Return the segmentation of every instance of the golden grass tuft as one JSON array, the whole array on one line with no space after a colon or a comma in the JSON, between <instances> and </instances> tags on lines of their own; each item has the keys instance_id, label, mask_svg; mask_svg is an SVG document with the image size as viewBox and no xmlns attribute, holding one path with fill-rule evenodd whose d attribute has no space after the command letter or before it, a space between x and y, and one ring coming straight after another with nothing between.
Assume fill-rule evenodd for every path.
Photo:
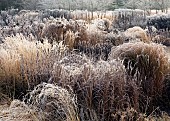
<instances>
[{"instance_id":1,"label":"golden grass tuft","mask_svg":"<svg viewBox=\"0 0 170 121\"><path fill-rule=\"evenodd\" d=\"M74 32L70 30L66 32L64 36L64 40L65 44L69 49L69 50L73 50L76 44L76 37L77 37L75 33L72 33Z\"/></svg>"},{"instance_id":2,"label":"golden grass tuft","mask_svg":"<svg viewBox=\"0 0 170 121\"><path fill-rule=\"evenodd\" d=\"M2 92L7 94L11 97L15 96L19 96L23 93L26 93L26 91L32 88L41 81L47 81L50 76L53 66L54 61L55 63L55 58L59 59L62 55L64 53L65 49L61 44L52 47L50 43L44 42L44 44L40 43L41 42L31 41L27 40L24 36L20 35L19 35L12 37L8 37L5 39L5 43L1 44L0 47L0 53L1 51L0 60L0 74L1 82L0 87L2 87ZM18 95L15 95L15 92L17 92Z\"/></svg>"}]
</instances>

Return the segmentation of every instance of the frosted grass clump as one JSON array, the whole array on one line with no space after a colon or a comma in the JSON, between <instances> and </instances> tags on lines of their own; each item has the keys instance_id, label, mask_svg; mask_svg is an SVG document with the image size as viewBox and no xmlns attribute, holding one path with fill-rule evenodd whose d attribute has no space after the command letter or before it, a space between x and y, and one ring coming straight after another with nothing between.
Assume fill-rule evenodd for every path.
<instances>
[{"instance_id":1,"label":"frosted grass clump","mask_svg":"<svg viewBox=\"0 0 170 121\"><path fill-rule=\"evenodd\" d=\"M43 44L40 42L34 41L30 41L29 38L24 37L22 34L16 34L18 35L5 38L5 42L4 43L0 45L0 53L1 51L0 58L0 75L2 83L0 84L3 88L5 94L13 95L15 98L15 94L20 95L20 93L24 93L28 89L32 89L33 87L41 82L45 82L49 79L49 75L51 74L55 60L58 59L58 60L62 57L63 57L67 49L66 48L61 42L52 46L51 44L50 44L45 40ZM4 86L4 85L8 85L9 86ZM8 90L10 91L5 91Z\"/></svg>"},{"instance_id":2,"label":"frosted grass clump","mask_svg":"<svg viewBox=\"0 0 170 121\"><path fill-rule=\"evenodd\" d=\"M37 116L39 120L59 121L78 121L77 111L76 96L70 91L70 92L65 89L53 84L42 83L42 84L37 85L32 92L29 93L26 97L29 95L29 99L28 97L26 103L33 109L37 111Z\"/></svg>"},{"instance_id":3,"label":"frosted grass clump","mask_svg":"<svg viewBox=\"0 0 170 121\"><path fill-rule=\"evenodd\" d=\"M143 87L143 91L150 96L153 96L160 95L164 86L164 79L166 75L168 72L169 65L168 62L168 58L165 51L163 46L158 44L152 43L148 44L141 42L137 42L135 43L126 43L117 47L112 49L109 59L111 60L117 58L118 58L124 61L123 62L127 70L128 75L129 75L138 80L140 85Z\"/></svg>"}]
</instances>

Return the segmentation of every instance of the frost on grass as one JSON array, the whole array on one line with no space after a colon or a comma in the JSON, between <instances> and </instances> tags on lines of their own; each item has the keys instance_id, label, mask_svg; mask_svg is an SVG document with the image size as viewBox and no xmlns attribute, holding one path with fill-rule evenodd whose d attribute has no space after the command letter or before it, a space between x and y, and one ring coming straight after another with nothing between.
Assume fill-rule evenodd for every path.
<instances>
[{"instance_id":1,"label":"frost on grass","mask_svg":"<svg viewBox=\"0 0 170 121\"><path fill-rule=\"evenodd\" d=\"M138 26L136 26L128 29L124 32L125 36L130 40L128 41L132 41L132 43L135 39L139 39L137 40L142 41L146 43L149 43L150 41L145 30L144 30L140 27Z\"/></svg>"},{"instance_id":2,"label":"frost on grass","mask_svg":"<svg viewBox=\"0 0 170 121\"><path fill-rule=\"evenodd\" d=\"M115 60L109 61L111 62L105 61L100 61L96 63L93 63L90 59L86 59L80 56L78 56L74 62L70 57L66 57L68 58L62 60L63 64L61 65L55 65L54 69L53 74L55 78L54 83L60 84L63 86L70 85L73 89L74 93L77 95L77 99L79 110L79 116L81 120L90 120L97 121L101 119L108 120L112 119L112 118L111 114L123 107L121 106L128 102L124 96L126 92L125 91L126 81L125 76L124 69L123 65ZM85 59L87 61L81 61Z\"/></svg>"},{"instance_id":3,"label":"frost on grass","mask_svg":"<svg viewBox=\"0 0 170 121\"><path fill-rule=\"evenodd\" d=\"M8 120L9 121L78 121L77 110L76 98L74 94L73 93L69 93L67 90L55 85L51 84L44 83L36 86L33 91L27 94L25 99L24 102L22 102L18 100L13 100L10 105L9 107L0 108L1 109L3 109L0 112L0 120L4 121ZM71 92L71 89L68 90Z\"/></svg>"},{"instance_id":4,"label":"frost on grass","mask_svg":"<svg viewBox=\"0 0 170 121\"><path fill-rule=\"evenodd\" d=\"M17 34L17 35L13 37L9 37L5 38L5 42L4 43L0 45L0 79L0 85L2 88L2 93L4 93L8 95L14 95L15 97L20 96L21 98L21 93L26 93L26 90L32 88L36 85L40 83L40 81L47 81L52 70L51 70L56 59L60 59L66 51L65 45L64 47L61 42L52 46L48 42L44 41L44 43L33 41L21 34Z\"/></svg>"},{"instance_id":5,"label":"frost on grass","mask_svg":"<svg viewBox=\"0 0 170 121\"><path fill-rule=\"evenodd\" d=\"M165 76L168 72L168 59L166 55L165 51L162 45L156 44L154 43L148 44L141 42L138 42L134 43L126 43L117 47L112 49L112 51L110 55L110 59L117 58L119 58L124 61L124 64L127 70L127 73L131 76L135 78L139 81L138 83L143 87L143 91L147 94L151 96L155 96L160 94L162 91L164 84L164 80Z\"/></svg>"},{"instance_id":6,"label":"frost on grass","mask_svg":"<svg viewBox=\"0 0 170 121\"><path fill-rule=\"evenodd\" d=\"M18 100L13 100L10 105L9 107L5 107L4 109L0 110L0 121L38 121L38 119L36 117L35 111L31 110L25 103Z\"/></svg>"},{"instance_id":7,"label":"frost on grass","mask_svg":"<svg viewBox=\"0 0 170 121\"><path fill-rule=\"evenodd\" d=\"M43 83L44 84L40 84L34 88L35 89L26 96L27 97L26 101L29 106L37 112L37 117L39 120L58 121L77 121L78 119L77 115L76 98L74 94L73 93L69 93L67 90L55 85L51 84Z\"/></svg>"}]
</instances>

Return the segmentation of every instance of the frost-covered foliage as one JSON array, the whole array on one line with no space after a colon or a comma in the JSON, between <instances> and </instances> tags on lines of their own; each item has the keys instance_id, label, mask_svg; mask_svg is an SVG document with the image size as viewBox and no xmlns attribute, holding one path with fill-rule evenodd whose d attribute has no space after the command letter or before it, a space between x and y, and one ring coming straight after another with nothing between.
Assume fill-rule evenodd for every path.
<instances>
[{"instance_id":1,"label":"frost-covered foliage","mask_svg":"<svg viewBox=\"0 0 170 121\"><path fill-rule=\"evenodd\" d=\"M165 76L168 72L168 58L164 49L161 45L152 43L151 44L147 44L142 42L139 42L135 43L126 43L115 48L113 48L110 57L110 59L114 58L118 58L124 61L125 62L123 62L127 70L127 73L138 81L137 83L142 86L143 90L143 92L149 96L156 96L163 92L162 91L162 90L164 86L164 80Z\"/></svg>"},{"instance_id":2,"label":"frost-covered foliage","mask_svg":"<svg viewBox=\"0 0 170 121\"><path fill-rule=\"evenodd\" d=\"M149 43L150 41L148 36L145 30L144 30L140 27L138 26L136 26L132 28L129 28L124 32L125 36L128 40L133 42L133 41L137 40L138 41L142 41L146 43Z\"/></svg>"},{"instance_id":3,"label":"frost-covered foliage","mask_svg":"<svg viewBox=\"0 0 170 121\"><path fill-rule=\"evenodd\" d=\"M4 38L9 35L16 35L17 33L21 33L25 36L28 37L32 37L32 36L41 41L45 38L49 39L50 43L53 43L53 41L62 41L64 40L66 44L70 43L71 44L70 49L73 49L73 44L75 47L80 40L85 42L89 42L94 45L95 44L99 42L103 41L103 39L108 38L107 36L108 34L110 39L112 34L112 32L111 34L113 28L112 25L112 19L106 14L105 18L101 19L102 17L99 19L100 15L97 15L97 11L95 17L95 13L93 17L87 15L86 17L84 16L79 15L78 12L74 11L75 12L70 13L67 11L62 10L58 10L56 9L57 10L53 10L35 11L23 10L13 16L9 15L7 10L4 16L8 16L3 18L2 21L2 25L0 26L1 30L1 34L2 38ZM75 19L85 19L83 20L73 20ZM110 19L105 19L108 17ZM91 19L95 19L93 20L91 22ZM115 34L114 37L111 38L115 38ZM79 11L82 12L84 11Z\"/></svg>"},{"instance_id":4,"label":"frost-covered foliage","mask_svg":"<svg viewBox=\"0 0 170 121\"><path fill-rule=\"evenodd\" d=\"M25 92L26 90L31 88L42 81L47 81L49 77L52 70L53 64L55 62L55 58L60 59L63 55L65 51L66 51L64 47L61 43L57 46L53 46L53 48L50 43L44 42L44 44L43 44L34 40L29 40L27 37L27 39L22 35L18 35L14 37L8 37L4 40L5 42L4 43L0 45L0 76L1 80L0 86L4 88L3 89L2 92L11 95L19 96L14 94L20 92L26 93ZM9 92L5 92L8 88Z\"/></svg>"},{"instance_id":5,"label":"frost-covered foliage","mask_svg":"<svg viewBox=\"0 0 170 121\"><path fill-rule=\"evenodd\" d=\"M79 110L79 115L81 120L98 120L102 119L107 120L111 120L112 118L111 114L116 112L115 111L117 110L127 101L125 97L124 99L125 94L125 90L126 81L124 68L122 64L114 60L110 61L111 62L100 61L94 64L88 59L82 56L72 55L69 56L64 58L63 58L61 62L59 63L55 63L53 74L53 80L55 83L60 85L64 87L68 85L71 85L75 94L77 95L77 98ZM121 99L122 100L121 102L117 101ZM107 110L109 109L114 109L112 110ZM85 113L88 112L90 113Z\"/></svg>"},{"instance_id":6,"label":"frost-covered foliage","mask_svg":"<svg viewBox=\"0 0 170 121\"><path fill-rule=\"evenodd\" d=\"M101 119L108 120L114 120L118 118L117 116L122 114L117 114L117 112L128 111L130 107L132 107L136 110L143 112L147 110L148 112L152 111L152 108L157 105L153 103L154 98L158 98L157 92L153 93L155 97L151 94L151 90L154 91L158 90L160 92L163 86L163 78L167 72L166 70L168 65L167 58L162 57L161 61L160 59L161 66L156 79L151 80L155 73L156 75L158 70L153 70L158 66L151 63L147 65L143 65L138 68L137 66L137 71L143 71L142 67L147 70L136 78L131 79L133 78L129 77L135 70L130 70L130 64L127 71L125 69L120 60L109 59L111 61L99 61L95 63L84 56L74 54L64 57L60 62L56 62L54 65L53 75L49 82L55 83L63 87L67 87L68 84L72 87L74 92L77 96L78 105L79 109L79 113L80 119L84 121L88 119L97 121ZM143 117L135 112L134 120L138 119ZM134 52L129 52L127 48L127 43L121 48L127 50L127 55ZM141 47L145 49L144 52L151 54L151 50L149 53L149 47L144 48L145 45ZM156 50L158 55L158 51L161 52L158 48L154 48L155 46L154 44L153 51ZM150 57L151 61L153 58L153 63L156 62L154 57ZM115 53L119 51L119 45ZM149 73L147 68L152 69ZM135 45L141 46L139 42ZM147 86L151 87L151 83L153 88L148 88ZM125 68L127 66L124 60ZM146 44L150 47L152 45ZM161 75L163 77L160 81ZM151 100L144 100L148 98ZM125 115L130 118L128 114ZM134 50L133 46L131 50ZM142 105L148 103L148 105ZM107 110L111 108L113 110ZM145 78L146 80L141 81ZM146 66L150 66L148 68ZM136 69L136 67L133 68ZM129 74L129 76L126 75Z\"/></svg>"},{"instance_id":7,"label":"frost-covered foliage","mask_svg":"<svg viewBox=\"0 0 170 121\"><path fill-rule=\"evenodd\" d=\"M132 10L134 9L115 9L114 14L114 18L115 16L113 23L114 23L113 26L125 30L130 27L137 26L145 26L146 24L146 15L145 11L138 9Z\"/></svg>"},{"instance_id":8,"label":"frost-covered foliage","mask_svg":"<svg viewBox=\"0 0 170 121\"><path fill-rule=\"evenodd\" d=\"M152 41L156 43L159 43L169 47L170 45L170 38L166 37L162 35L155 35L157 36L153 37Z\"/></svg>"},{"instance_id":9,"label":"frost-covered foliage","mask_svg":"<svg viewBox=\"0 0 170 121\"><path fill-rule=\"evenodd\" d=\"M77 121L79 120L78 115L77 104L76 99L77 99L75 95L67 90L60 87L52 84L43 83L36 86L33 91L29 92L25 97L27 97L27 99L23 100L26 102L22 102L18 100L13 100L8 108L8 106L1 108L0 115L0 120L5 121L5 120L12 121L40 121L44 120L53 121Z\"/></svg>"},{"instance_id":10,"label":"frost-covered foliage","mask_svg":"<svg viewBox=\"0 0 170 121\"><path fill-rule=\"evenodd\" d=\"M151 25L154 26L159 30L161 29L166 30L166 29L170 30L170 14L157 14L147 17L147 23L150 27Z\"/></svg>"},{"instance_id":11,"label":"frost-covered foliage","mask_svg":"<svg viewBox=\"0 0 170 121\"><path fill-rule=\"evenodd\" d=\"M170 65L167 56L169 51L167 46L165 54L164 47L160 45L151 42L161 43L165 45L169 44L168 38L170 35L166 30L166 34L156 29L154 32L150 26L145 30L138 26L129 29L129 25L122 28L115 23L118 19L116 17L122 17L124 24L128 21L132 22L130 16L141 17L146 15L140 10L121 10L101 12L97 11L90 12L81 10L72 11L57 9L53 10L39 10L35 11L25 10L10 12L10 10L1 12L0 17L0 101L7 97L21 99L23 95L35 88L25 97L26 104L32 112L30 116L37 120L64 120L68 121L72 120L91 121L111 121L125 119L135 121L139 119L144 120L148 118L144 113L150 116L154 114L155 107L164 105L170 107L169 103L165 103L165 100L169 100L169 85L169 81L164 80ZM126 40L131 40L129 43L123 44ZM129 18L124 17L128 12ZM139 20L132 17L133 20ZM0 121L1 119L1 110L0 112ZM139 40L144 42L136 42ZM10 99L7 100L10 104ZM146 24L144 22L142 26ZM37 84L38 86L34 88Z\"/></svg>"},{"instance_id":12,"label":"frost-covered foliage","mask_svg":"<svg viewBox=\"0 0 170 121\"><path fill-rule=\"evenodd\" d=\"M0 120L5 121L38 121L37 117L34 115L36 115L35 111L29 108L28 105L27 105L23 102L22 102L19 100L13 100L10 105L8 108L8 106L0 111Z\"/></svg>"},{"instance_id":13,"label":"frost-covered foliage","mask_svg":"<svg viewBox=\"0 0 170 121\"><path fill-rule=\"evenodd\" d=\"M36 86L33 91L26 95L27 99L26 98L26 103L31 109L36 111L37 115L36 116L40 121L44 120L53 121L78 121L77 106L76 97L73 93L69 93L67 90L60 87L52 84L43 83Z\"/></svg>"},{"instance_id":14,"label":"frost-covered foliage","mask_svg":"<svg viewBox=\"0 0 170 121\"><path fill-rule=\"evenodd\" d=\"M161 100L163 102L168 99L169 91L167 91L169 86L167 86L169 82L164 80L166 76L169 72L169 61L168 56L166 52L170 53L168 52L170 51L165 51L163 46L158 44L152 43L148 44L141 42L137 42L135 43L126 43L117 47L112 49L111 54L109 59L118 58L122 60L123 60L123 64L125 65L126 71L126 73L130 76L128 77L131 81L129 82L133 82L133 84L128 86L133 90L135 90L135 93L130 93L134 96L140 98L134 98L140 102L134 104L138 104L134 106L139 107L142 111L146 112L144 109L147 109L147 112L153 112L152 111L153 107L152 106L160 105ZM165 102L163 105L162 103L162 108L166 107L170 107ZM148 106L144 105L148 103Z\"/></svg>"}]
</instances>

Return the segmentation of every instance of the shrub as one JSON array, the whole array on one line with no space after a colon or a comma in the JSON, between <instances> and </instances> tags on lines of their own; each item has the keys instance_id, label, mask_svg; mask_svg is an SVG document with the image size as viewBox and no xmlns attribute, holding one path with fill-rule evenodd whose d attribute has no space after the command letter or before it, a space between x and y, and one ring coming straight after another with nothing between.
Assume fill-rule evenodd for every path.
<instances>
[{"instance_id":1,"label":"shrub","mask_svg":"<svg viewBox=\"0 0 170 121\"><path fill-rule=\"evenodd\" d=\"M144 31L141 27L138 26L135 26L135 27L127 29L124 33L125 33L125 35L127 38L128 39L132 41L136 39L140 39L138 40L142 41L146 43L149 43L150 41L148 37L146 31L145 33L145 29Z\"/></svg>"},{"instance_id":2,"label":"shrub","mask_svg":"<svg viewBox=\"0 0 170 121\"><path fill-rule=\"evenodd\" d=\"M166 55L165 51L162 45L156 44L155 43L147 44L142 42L138 42L136 43L126 43L115 48L113 48L111 53L109 59L118 58L122 60L123 60L123 62L127 71L127 74L132 78L136 80L135 84L136 83L140 89L140 94L143 94L144 97L141 98L145 99L145 97L151 97L151 101L153 99L157 99L162 95L163 87L165 86L164 83L164 79L166 75L168 72L168 59ZM154 102L155 104L157 103L155 102Z\"/></svg>"},{"instance_id":3,"label":"shrub","mask_svg":"<svg viewBox=\"0 0 170 121\"><path fill-rule=\"evenodd\" d=\"M148 16L147 19L147 25L149 26L153 26L157 28L155 29L162 30L170 30L170 24L169 26L170 21L170 17L169 14L154 14L156 15Z\"/></svg>"}]
</instances>

